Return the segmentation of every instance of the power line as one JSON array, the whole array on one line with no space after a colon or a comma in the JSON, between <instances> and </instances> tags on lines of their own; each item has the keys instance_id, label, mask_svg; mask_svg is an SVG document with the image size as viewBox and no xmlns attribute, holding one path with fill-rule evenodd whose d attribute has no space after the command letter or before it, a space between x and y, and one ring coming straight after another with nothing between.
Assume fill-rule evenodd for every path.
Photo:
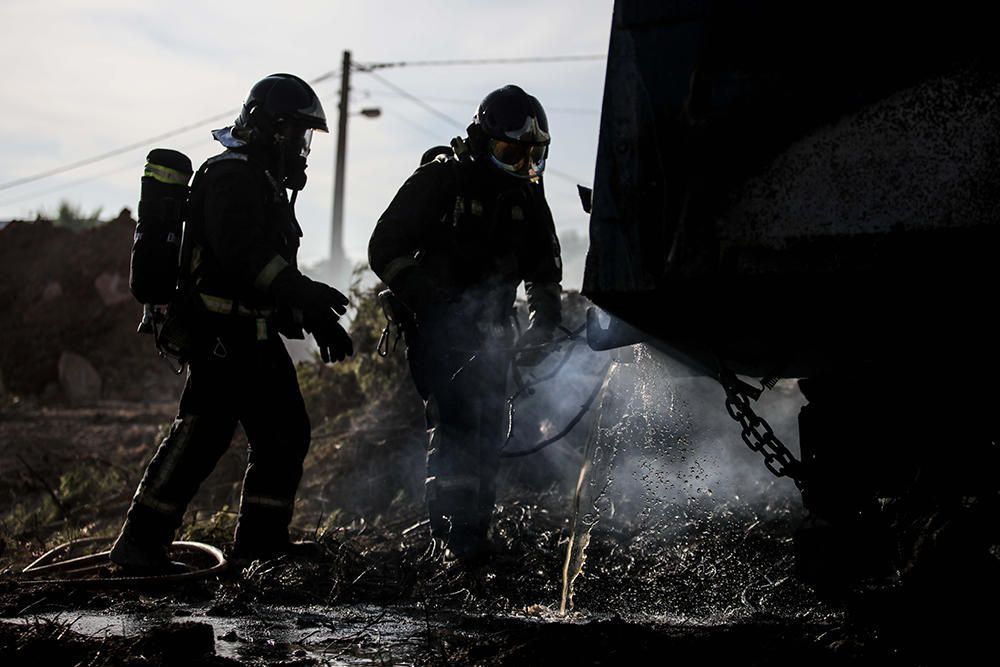
<instances>
[{"instance_id":1,"label":"power line","mask_svg":"<svg viewBox=\"0 0 1000 667\"><path fill-rule=\"evenodd\" d=\"M404 123L430 137L434 138L438 143L442 143L442 137L440 132L433 130L418 123L409 118L405 114L393 113L384 113L383 115L387 118L392 118L403 122Z\"/></svg>"},{"instance_id":2,"label":"power line","mask_svg":"<svg viewBox=\"0 0 1000 667\"><path fill-rule=\"evenodd\" d=\"M152 143L164 140L204 126L226 118L232 118L239 113L240 108L211 116L198 121L140 141L94 156L65 165L0 184L0 191L12 188L96 163L147 146ZM332 71L323 74L309 82L315 84L339 75L338 71Z\"/></svg>"},{"instance_id":3,"label":"power line","mask_svg":"<svg viewBox=\"0 0 1000 667\"><path fill-rule=\"evenodd\" d=\"M401 96L409 100L451 125L463 131L466 129L466 125L437 109L429 104L419 97L405 90L376 73L372 71L362 71L364 73L380 82L380 83ZM582 182L581 180L576 178L571 175L547 166L546 172L575 184Z\"/></svg>"},{"instance_id":4,"label":"power line","mask_svg":"<svg viewBox=\"0 0 1000 667\"><path fill-rule=\"evenodd\" d=\"M95 175L89 176L66 183L62 183L56 186L39 191L34 192L17 198L0 202L0 207L4 207L58 192L69 190L79 185L95 180L116 174L130 169L135 170L135 164L129 164L107 171Z\"/></svg>"},{"instance_id":5,"label":"power line","mask_svg":"<svg viewBox=\"0 0 1000 667\"><path fill-rule=\"evenodd\" d=\"M428 102L435 102L445 104L463 105L474 109L480 102L480 100L462 99L420 95L421 99ZM601 112L596 109L591 109L579 107L562 107L545 105L546 111L551 112L573 113L578 114L597 115ZM393 97L403 97L395 92L382 91L375 94Z\"/></svg>"},{"instance_id":6,"label":"power line","mask_svg":"<svg viewBox=\"0 0 1000 667\"><path fill-rule=\"evenodd\" d=\"M570 62L601 60L606 59L607 54L588 54L584 55L549 56L510 58L473 59L428 60L414 61L402 61L374 63L355 63L355 71L370 73L376 69L400 67L447 66L511 64Z\"/></svg>"},{"instance_id":7,"label":"power line","mask_svg":"<svg viewBox=\"0 0 1000 667\"><path fill-rule=\"evenodd\" d=\"M239 110L223 112L196 122L104 153L26 177L0 184L0 190L4 190L22 185L56 175L111 158L136 149L145 147L152 143L176 136L192 130L200 128L207 124L227 117L232 118Z\"/></svg>"},{"instance_id":8,"label":"power line","mask_svg":"<svg viewBox=\"0 0 1000 667\"><path fill-rule=\"evenodd\" d=\"M373 70L399 67L452 66L542 63L574 62L606 59L606 54L510 58L432 60L373 63L355 63L354 69L372 76L401 96L407 98L448 123L463 130L465 125L431 106L418 97L407 92L376 74ZM157 135L84 159L0 184L0 191L6 190L93 164L202 127L211 123L235 116L240 110L236 109L220 113ZM312 85L341 76L339 70L330 70L308 81ZM572 177L550 168L552 174L576 181Z\"/></svg>"},{"instance_id":9,"label":"power line","mask_svg":"<svg viewBox=\"0 0 1000 667\"><path fill-rule=\"evenodd\" d=\"M582 183L582 180L568 173L550 167L546 167L545 172L552 174L561 179L574 185Z\"/></svg>"},{"instance_id":10,"label":"power line","mask_svg":"<svg viewBox=\"0 0 1000 667\"><path fill-rule=\"evenodd\" d=\"M388 88L402 97L408 99L427 111L441 119L445 122L461 130L466 130L466 125L437 109L429 104L419 97L401 88L375 72L362 70L365 73L378 81L384 86Z\"/></svg>"},{"instance_id":11,"label":"power line","mask_svg":"<svg viewBox=\"0 0 1000 667\"><path fill-rule=\"evenodd\" d=\"M80 178L69 182L65 182L53 187L48 188L12 199L0 202L0 207L4 207L51 194L72 189L80 185L120 173L129 170L135 170L137 165L130 163L104 172ZM195 142L191 142L179 147L178 150L183 152L195 147L211 141L207 138Z\"/></svg>"}]
</instances>

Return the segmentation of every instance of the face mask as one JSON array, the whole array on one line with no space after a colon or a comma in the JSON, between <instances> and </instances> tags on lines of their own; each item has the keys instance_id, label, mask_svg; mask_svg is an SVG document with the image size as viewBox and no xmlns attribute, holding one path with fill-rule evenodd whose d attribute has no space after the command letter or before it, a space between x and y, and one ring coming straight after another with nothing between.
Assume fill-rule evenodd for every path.
<instances>
[{"instance_id":1,"label":"face mask","mask_svg":"<svg viewBox=\"0 0 1000 667\"><path fill-rule=\"evenodd\" d=\"M297 191L303 189L306 183L307 177L305 172L307 165L305 157L299 156L290 157L285 156L285 171L283 183L286 188Z\"/></svg>"},{"instance_id":2,"label":"face mask","mask_svg":"<svg viewBox=\"0 0 1000 667\"><path fill-rule=\"evenodd\" d=\"M280 130L275 136L275 143L280 153L284 168L282 182L285 187L297 191L303 189L307 181L305 172L307 165L306 158L309 154L313 132L311 128L288 126Z\"/></svg>"},{"instance_id":3,"label":"face mask","mask_svg":"<svg viewBox=\"0 0 1000 667\"><path fill-rule=\"evenodd\" d=\"M491 161L494 165L510 175L526 179L536 180L541 176L544 170L547 153L547 145L527 144L494 139L490 139L488 147L488 154Z\"/></svg>"}]
</instances>

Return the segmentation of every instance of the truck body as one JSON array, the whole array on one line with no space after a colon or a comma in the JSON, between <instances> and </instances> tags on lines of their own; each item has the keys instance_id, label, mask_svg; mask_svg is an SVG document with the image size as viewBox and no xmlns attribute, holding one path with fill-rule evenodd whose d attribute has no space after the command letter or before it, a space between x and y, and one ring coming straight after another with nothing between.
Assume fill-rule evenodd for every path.
<instances>
[{"instance_id":1,"label":"truck body","mask_svg":"<svg viewBox=\"0 0 1000 667\"><path fill-rule=\"evenodd\" d=\"M1000 582L998 519L997 335L994 322L1000 228L1000 56L987 6L969 3L741 2L616 0L609 48L583 293L608 315L588 317L588 341L597 350L644 341L682 362L689 373L726 378L797 378L808 403L799 415L800 459L793 472L812 520L797 536L800 572L848 588L869 577L908 581L922 592L907 616L949 607ZM750 417L742 435L751 445L764 429Z\"/></svg>"}]
</instances>

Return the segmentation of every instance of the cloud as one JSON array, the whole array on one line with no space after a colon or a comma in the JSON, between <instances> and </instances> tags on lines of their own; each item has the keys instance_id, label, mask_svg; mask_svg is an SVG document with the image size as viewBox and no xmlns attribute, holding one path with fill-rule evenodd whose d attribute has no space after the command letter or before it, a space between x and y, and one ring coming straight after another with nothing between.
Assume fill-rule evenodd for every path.
<instances>
[{"instance_id":1,"label":"cloud","mask_svg":"<svg viewBox=\"0 0 1000 667\"><path fill-rule=\"evenodd\" d=\"M584 2L377 2L191 2L113 1L78 3L59 0L45 3L5 2L0 8L0 19L7 29L0 53L9 64L0 98L5 117L0 128L0 182L9 181L113 149L239 106L253 82L274 71L290 71L306 78L339 68L342 49L350 48L359 62L526 56L605 52L613 4L608 0ZM435 144L435 131L443 143L460 131L404 99L389 96L378 83L358 73L353 79L353 102L382 106L385 113L380 119L351 118L345 244L350 254L362 259L373 223L428 146ZM476 100L496 86L518 82L551 107L599 108L604 74L603 62L382 70L384 77L421 96ZM24 217L44 206L53 210L61 198L110 212L136 204L145 148L81 170L0 193L0 219ZM335 136L317 137L311 158L310 184L299 198L299 211L306 237L301 254L305 264L325 257L329 242ZM592 178L597 142L597 115L550 113L554 142L549 167L577 175L586 183ZM546 190L559 227L586 228L573 185L550 176ZM186 151L196 163L217 152L206 127L162 143ZM336 80L316 86L331 119L336 117ZM471 118L475 106L439 105L439 109L464 124ZM62 191L50 191L87 178L93 179Z\"/></svg>"}]
</instances>

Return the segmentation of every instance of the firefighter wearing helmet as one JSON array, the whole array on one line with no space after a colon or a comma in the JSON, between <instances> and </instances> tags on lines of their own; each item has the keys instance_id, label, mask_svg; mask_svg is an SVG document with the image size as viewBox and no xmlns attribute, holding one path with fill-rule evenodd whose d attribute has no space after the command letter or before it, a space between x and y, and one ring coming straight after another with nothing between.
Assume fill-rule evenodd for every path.
<instances>
[{"instance_id":1,"label":"firefighter wearing helmet","mask_svg":"<svg viewBox=\"0 0 1000 667\"><path fill-rule=\"evenodd\" d=\"M290 74L274 74L254 84L234 125L212 132L225 149L200 167L190 193L181 264L181 287L168 322L181 331L188 374L175 421L145 471L110 557L115 563L133 571L153 572L170 569L167 549L190 501L229 445L237 425L241 424L250 442L233 553L248 558L271 556L296 550L287 532L310 438L310 425L293 365L279 335L303 339L303 329L314 336L324 361L338 361L353 353L351 339L338 322L349 301L338 290L304 276L295 264L301 231L294 212L295 195L305 186L306 163L313 131L327 132L326 118L317 95L307 83Z\"/></svg>"},{"instance_id":2,"label":"firefighter wearing helmet","mask_svg":"<svg viewBox=\"0 0 1000 667\"><path fill-rule=\"evenodd\" d=\"M432 537L443 546L446 559L468 563L481 561L489 552L488 532L495 500L499 450L504 440L506 377L515 349L518 363L537 363L560 321L562 268L559 245L543 187L543 175L550 142L547 118L538 100L515 85L507 85L486 95L464 137L426 153L422 164L402 186L375 226L369 245L370 266L391 290L391 306L397 321L403 322L409 364L416 385L425 402L429 440L427 460L426 496ZM512 316L517 287L524 282L531 325L515 340Z\"/></svg>"}]
</instances>

